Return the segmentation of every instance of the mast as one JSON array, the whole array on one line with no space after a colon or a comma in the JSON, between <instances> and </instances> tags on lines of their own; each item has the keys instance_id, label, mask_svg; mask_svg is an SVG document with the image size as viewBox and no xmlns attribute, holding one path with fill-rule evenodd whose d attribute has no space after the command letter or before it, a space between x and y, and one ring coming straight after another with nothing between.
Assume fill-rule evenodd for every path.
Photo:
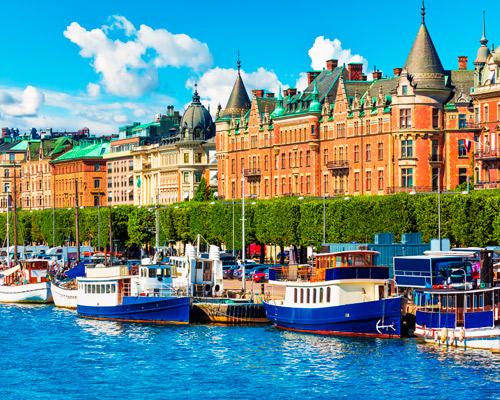
<instances>
[{"instance_id":1,"label":"mast","mask_svg":"<svg viewBox=\"0 0 500 400\"><path fill-rule=\"evenodd\" d=\"M108 206L109 212L109 257L110 255L109 262L109 266L112 266L113 262L112 256L113 252L113 244L112 225L112 211L111 206Z\"/></svg>"},{"instance_id":2,"label":"mast","mask_svg":"<svg viewBox=\"0 0 500 400\"><path fill-rule=\"evenodd\" d=\"M156 200L155 217L155 242L156 252L160 251L159 250L160 244L160 231L159 210L159 189L157 188Z\"/></svg>"},{"instance_id":3,"label":"mast","mask_svg":"<svg viewBox=\"0 0 500 400\"><path fill-rule=\"evenodd\" d=\"M76 238L77 256L77 263L81 262L80 261L80 251L79 230L79 207L78 186L78 180L79 179L75 178L75 234Z\"/></svg>"},{"instance_id":4,"label":"mast","mask_svg":"<svg viewBox=\"0 0 500 400\"><path fill-rule=\"evenodd\" d=\"M15 165L14 166L14 177L13 208L13 225L14 255L14 262L16 265L18 260L17 253L17 238L18 234L17 227L17 186L16 172Z\"/></svg>"},{"instance_id":5,"label":"mast","mask_svg":"<svg viewBox=\"0 0 500 400\"><path fill-rule=\"evenodd\" d=\"M245 232L245 178L243 177L241 178L242 186L242 268L241 266L242 272L242 289L245 293L246 291L246 275L245 277L246 271L246 264L245 266L246 260L246 255Z\"/></svg>"},{"instance_id":6,"label":"mast","mask_svg":"<svg viewBox=\"0 0 500 400\"><path fill-rule=\"evenodd\" d=\"M9 215L10 199L10 195L8 191L7 193L7 205L6 224L6 234L7 254L7 265L10 269L10 234Z\"/></svg>"}]
</instances>

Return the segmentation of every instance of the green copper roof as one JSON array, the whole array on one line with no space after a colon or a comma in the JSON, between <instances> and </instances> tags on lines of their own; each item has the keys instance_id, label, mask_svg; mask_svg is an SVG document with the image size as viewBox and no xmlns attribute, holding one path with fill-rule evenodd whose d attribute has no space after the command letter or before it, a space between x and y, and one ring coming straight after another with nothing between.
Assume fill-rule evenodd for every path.
<instances>
[{"instance_id":1,"label":"green copper roof","mask_svg":"<svg viewBox=\"0 0 500 400\"><path fill-rule=\"evenodd\" d=\"M271 114L271 118L275 118L280 116L284 113L283 100L282 94L281 91L281 86L279 86L278 92L277 103L275 108Z\"/></svg>"},{"instance_id":2,"label":"green copper roof","mask_svg":"<svg viewBox=\"0 0 500 400\"><path fill-rule=\"evenodd\" d=\"M54 162L58 162L74 160L82 159L86 158L90 159L95 158L101 158L108 151L109 145L108 141L103 143L98 143L90 145L80 145L76 146L71 150L54 160Z\"/></svg>"},{"instance_id":3,"label":"green copper roof","mask_svg":"<svg viewBox=\"0 0 500 400\"><path fill-rule=\"evenodd\" d=\"M30 140L22 140L8 150L13 151L25 151L28 149L29 141Z\"/></svg>"},{"instance_id":4,"label":"green copper roof","mask_svg":"<svg viewBox=\"0 0 500 400\"><path fill-rule=\"evenodd\" d=\"M318 90L316 82L316 80L314 80L314 85L312 93L312 98L311 102L309 106L309 111L312 112L321 112L321 104L318 99Z\"/></svg>"}]
</instances>

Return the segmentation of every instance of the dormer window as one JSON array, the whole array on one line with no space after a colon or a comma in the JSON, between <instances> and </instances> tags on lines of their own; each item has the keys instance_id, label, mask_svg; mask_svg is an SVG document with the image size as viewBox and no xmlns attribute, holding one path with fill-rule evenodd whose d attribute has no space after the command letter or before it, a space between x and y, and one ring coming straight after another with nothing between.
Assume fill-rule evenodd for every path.
<instances>
[{"instance_id":1,"label":"dormer window","mask_svg":"<svg viewBox=\"0 0 500 400\"><path fill-rule=\"evenodd\" d=\"M408 93L408 86L406 85L402 85L402 95L407 95Z\"/></svg>"}]
</instances>

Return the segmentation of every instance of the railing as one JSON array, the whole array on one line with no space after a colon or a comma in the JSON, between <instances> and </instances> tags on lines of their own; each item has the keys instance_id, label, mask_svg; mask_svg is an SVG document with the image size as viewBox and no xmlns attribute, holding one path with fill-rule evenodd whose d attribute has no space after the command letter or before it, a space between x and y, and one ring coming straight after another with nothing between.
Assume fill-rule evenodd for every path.
<instances>
[{"instance_id":1,"label":"railing","mask_svg":"<svg viewBox=\"0 0 500 400\"><path fill-rule=\"evenodd\" d=\"M349 168L349 164L347 160L342 160L338 161L331 161L327 162L327 169L332 170L344 169L348 169Z\"/></svg>"},{"instance_id":2,"label":"railing","mask_svg":"<svg viewBox=\"0 0 500 400\"><path fill-rule=\"evenodd\" d=\"M271 268L269 272L269 280L278 281L307 281L316 282L347 279L389 279L389 269L386 267L366 266L362 267L338 267L325 269L317 268L313 268L309 266L299 266L295 269L287 268Z\"/></svg>"},{"instance_id":3,"label":"railing","mask_svg":"<svg viewBox=\"0 0 500 400\"><path fill-rule=\"evenodd\" d=\"M478 159L495 159L500 158L500 149L487 149L489 150L485 150L479 151L475 153L475 157Z\"/></svg>"},{"instance_id":4,"label":"railing","mask_svg":"<svg viewBox=\"0 0 500 400\"><path fill-rule=\"evenodd\" d=\"M459 120L458 129L481 129L481 127L478 123L472 122L460 122Z\"/></svg>"},{"instance_id":5,"label":"railing","mask_svg":"<svg viewBox=\"0 0 500 400\"><path fill-rule=\"evenodd\" d=\"M433 192L433 188L432 187L422 186L415 186L411 187L389 187L385 190L387 194L402 193L414 193L418 192L423 193L428 193Z\"/></svg>"},{"instance_id":6,"label":"railing","mask_svg":"<svg viewBox=\"0 0 500 400\"><path fill-rule=\"evenodd\" d=\"M325 279L326 281L344 279L389 279L389 269L386 267L366 266L364 267L341 267L328 269L326 270Z\"/></svg>"},{"instance_id":7,"label":"railing","mask_svg":"<svg viewBox=\"0 0 500 400\"><path fill-rule=\"evenodd\" d=\"M260 177L261 175L261 170L258 168L254 168L250 169L244 169L243 174L246 177Z\"/></svg>"},{"instance_id":8,"label":"railing","mask_svg":"<svg viewBox=\"0 0 500 400\"><path fill-rule=\"evenodd\" d=\"M480 189L496 189L500 188L500 181L493 181L489 182L478 182L474 184L474 187Z\"/></svg>"},{"instance_id":9,"label":"railing","mask_svg":"<svg viewBox=\"0 0 500 400\"><path fill-rule=\"evenodd\" d=\"M429 155L428 159L430 163L443 163L444 161L441 155L436 154L433 154Z\"/></svg>"}]
</instances>

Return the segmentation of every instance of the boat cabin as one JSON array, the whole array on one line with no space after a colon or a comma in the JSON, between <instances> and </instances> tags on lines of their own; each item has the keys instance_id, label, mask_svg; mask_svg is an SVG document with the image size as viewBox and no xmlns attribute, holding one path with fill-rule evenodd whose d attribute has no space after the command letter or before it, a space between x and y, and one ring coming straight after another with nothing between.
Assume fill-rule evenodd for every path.
<instances>
[{"instance_id":1,"label":"boat cabin","mask_svg":"<svg viewBox=\"0 0 500 400\"><path fill-rule=\"evenodd\" d=\"M6 270L0 272L3 277L3 285L20 285L47 282L48 280L48 270L49 264L47 260L33 259L25 260L19 261L19 264Z\"/></svg>"}]
</instances>

